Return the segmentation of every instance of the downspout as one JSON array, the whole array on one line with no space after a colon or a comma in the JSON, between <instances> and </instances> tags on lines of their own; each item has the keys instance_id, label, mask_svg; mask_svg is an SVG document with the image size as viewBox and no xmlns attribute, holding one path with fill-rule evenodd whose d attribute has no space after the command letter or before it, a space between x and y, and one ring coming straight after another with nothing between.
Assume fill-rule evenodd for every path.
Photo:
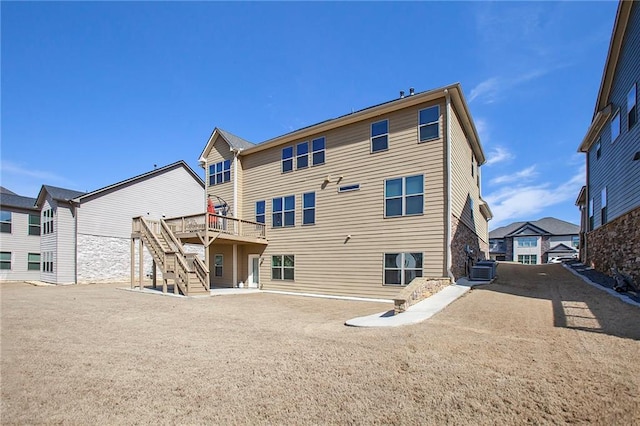
<instances>
[{"instance_id":1,"label":"downspout","mask_svg":"<svg viewBox=\"0 0 640 426\"><path fill-rule=\"evenodd\" d=\"M582 219L585 221L584 240L584 259L580 260L587 266L589 259L587 237L588 233L592 231L591 228L590 213L594 213L589 211L590 207L590 185L589 178L590 174L589 172L590 168L589 161L589 153L588 151L585 153L586 157L586 180L585 201L586 219ZM583 214L584 217L584 211Z\"/></svg>"},{"instance_id":2,"label":"downspout","mask_svg":"<svg viewBox=\"0 0 640 426\"><path fill-rule=\"evenodd\" d=\"M446 237L446 261L447 275L450 279L452 283L455 283L455 278L452 272L452 252L451 248L452 240L452 227L451 214L452 208L451 195L452 191L451 186L451 113L451 100L449 90L445 89L444 91L446 103L446 107L445 111L446 115L446 165L447 171L446 176L447 182L446 195L447 199L446 206Z\"/></svg>"},{"instance_id":3,"label":"downspout","mask_svg":"<svg viewBox=\"0 0 640 426\"><path fill-rule=\"evenodd\" d=\"M237 215L238 211L237 212L238 196L238 156L242 149L238 148L231 148L234 154L233 163L233 168L234 172L233 174L234 178L233 183L233 206L232 213L233 217L237 219Z\"/></svg>"},{"instance_id":4,"label":"downspout","mask_svg":"<svg viewBox=\"0 0 640 426\"><path fill-rule=\"evenodd\" d=\"M236 148L231 148L234 154L233 163L233 203L232 214L235 220L237 219L238 209L238 156L242 149ZM235 242L233 245L232 257L233 257L232 275L233 287L239 287L238 276L238 247ZM241 223L234 221L236 224L236 226L241 226ZM236 230L241 233L240 229Z\"/></svg>"}]
</instances>

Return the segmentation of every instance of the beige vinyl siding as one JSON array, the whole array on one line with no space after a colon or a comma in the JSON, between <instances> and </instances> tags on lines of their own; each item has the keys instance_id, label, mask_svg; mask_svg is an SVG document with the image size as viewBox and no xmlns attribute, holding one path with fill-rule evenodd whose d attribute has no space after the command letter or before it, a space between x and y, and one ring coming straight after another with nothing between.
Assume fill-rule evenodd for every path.
<instances>
[{"instance_id":1,"label":"beige vinyl siding","mask_svg":"<svg viewBox=\"0 0 640 426\"><path fill-rule=\"evenodd\" d=\"M210 282L211 286L222 287L233 287L233 245L221 244L211 245L210 252L210 260L209 264L210 274ZM222 277L215 277L215 264L214 262L216 254L223 254L223 273Z\"/></svg>"},{"instance_id":2,"label":"beige vinyl siding","mask_svg":"<svg viewBox=\"0 0 640 426\"><path fill-rule=\"evenodd\" d=\"M202 214L205 210L204 191L202 187L186 169L181 166L139 181L82 199L81 205L78 209L78 233L97 236L115 237L129 239L131 235L132 218L138 216L159 220L164 216L168 218L194 214Z\"/></svg>"},{"instance_id":3,"label":"beige vinyl siding","mask_svg":"<svg viewBox=\"0 0 640 426\"><path fill-rule=\"evenodd\" d=\"M214 197L216 196L220 197L228 203L229 207L229 215L231 215L233 210L233 188L234 174L237 172L233 166L233 157L234 155L226 141L222 137L218 136L206 159L205 174L206 181L207 195L211 195L215 206L220 202ZM209 186L209 166L224 160L231 160L231 177L230 181L217 185Z\"/></svg>"},{"instance_id":4,"label":"beige vinyl siding","mask_svg":"<svg viewBox=\"0 0 640 426\"><path fill-rule=\"evenodd\" d=\"M451 143L452 157L451 155L452 185L452 214L458 218L479 236L484 242L488 242L488 227L487 222L479 209L480 203L480 190L478 186L477 175L479 172L477 165L477 159L474 155L474 175L471 174L472 158L472 150L470 145L459 120L457 113L452 108L451 133L452 139ZM471 208L473 208L473 216L471 213ZM473 199L473 204L469 201Z\"/></svg>"},{"instance_id":5,"label":"beige vinyl siding","mask_svg":"<svg viewBox=\"0 0 640 426\"><path fill-rule=\"evenodd\" d=\"M29 214L39 215L39 211L29 211L3 206L2 211L11 211L11 221L12 233L0 233L0 251L7 252L11 252L11 270L0 270L0 280L10 281L27 280L39 280L40 276L39 270L28 270L28 253L40 253L40 236L29 235L29 226L28 222Z\"/></svg>"},{"instance_id":6,"label":"beige vinyl siding","mask_svg":"<svg viewBox=\"0 0 640 426\"><path fill-rule=\"evenodd\" d=\"M418 110L434 104L430 103L393 112L298 141L242 157L244 172L244 205L242 217L254 221L256 200L265 200L267 232L269 243L263 255L261 270L261 283L265 289L271 289L390 298L399 291L400 286L383 286L383 253L422 252L424 256L424 276L444 277L444 233L445 219L442 123L440 126L440 139L418 144ZM384 218L384 179L424 174L424 214L420 216ZM326 146L325 164L282 174L280 161L282 147L313 139L324 135ZM296 225L292 228L272 228L272 198L295 194L296 200ZM295 282L271 280L271 255L295 255ZM370 123L383 119L389 119L389 150L370 154ZM302 194L316 191L316 225L302 225ZM360 184L360 191L338 193L339 186ZM329 174L333 180L329 183L323 183ZM441 117L445 106L440 103Z\"/></svg>"}]
</instances>

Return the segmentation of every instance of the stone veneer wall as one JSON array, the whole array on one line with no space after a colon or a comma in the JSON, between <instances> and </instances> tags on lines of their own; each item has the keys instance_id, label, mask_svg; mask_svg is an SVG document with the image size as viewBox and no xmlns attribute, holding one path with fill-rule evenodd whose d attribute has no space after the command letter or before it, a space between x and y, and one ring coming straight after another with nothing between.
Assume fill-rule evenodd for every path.
<instances>
[{"instance_id":1,"label":"stone veneer wall","mask_svg":"<svg viewBox=\"0 0 640 426\"><path fill-rule=\"evenodd\" d=\"M513 261L513 252L514 254L513 247L513 237L510 237L505 239L506 248L505 253L505 261Z\"/></svg>"},{"instance_id":2,"label":"stone veneer wall","mask_svg":"<svg viewBox=\"0 0 640 426\"><path fill-rule=\"evenodd\" d=\"M587 241L587 263L597 270L611 276L610 268L615 267L633 277L636 282L640 282L640 206L630 212L588 233L586 237Z\"/></svg>"},{"instance_id":3,"label":"stone veneer wall","mask_svg":"<svg viewBox=\"0 0 640 426\"><path fill-rule=\"evenodd\" d=\"M77 283L111 282L130 282L131 253L130 238L123 238L78 234L77 241ZM150 272L152 268L152 256L144 249L144 273ZM139 257L137 241L135 247L136 264ZM136 278L138 275L138 267L136 266Z\"/></svg>"},{"instance_id":4,"label":"stone veneer wall","mask_svg":"<svg viewBox=\"0 0 640 426\"><path fill-rule=\"evenodd\" d=\"M131 243L129 238L121 238L79 234L77 242L77 283L115 282L130 282L130 275ZM148 250L144 249L144 271L145 276L152 271L153 260ZM200 245L187 245L183 246L186 253L197 253L203 260L204 256L204 248ZM138 264L138 241L136 241L135 248L136 264L135 273L137 278L139 273ZM162 276L158 270L158 278Z\"/></svg>"},{"instance_id":5,"label":"stone veneer wall","mask_svg":"<svg viewBox=\"0 0 640 426\"><path fill-rule=\"evenodd\" d=\"M467 258L465 251L467 245L473 249L473 258L476 260L489 258L489 243L481 240L474 231L473 231L456 217L452 215L452 234L453 236L451 245L452 259L452 270L453 274L456 279L467 276L465 265Z\"/></svg>"},{"instance_id":6,"label":"stone veneer wall","mask_svg":"<svg viewBox=\"0 0 640 426\"><path fill-rule=\"evenodd\" d=\"M548 253L546 253L550 250L551 246L550 241L550 237L548 236L542 236L541 239L541 249L540 256L538 260L538 264L543 264L548 262Z\"/></svg>"}]
</instances>

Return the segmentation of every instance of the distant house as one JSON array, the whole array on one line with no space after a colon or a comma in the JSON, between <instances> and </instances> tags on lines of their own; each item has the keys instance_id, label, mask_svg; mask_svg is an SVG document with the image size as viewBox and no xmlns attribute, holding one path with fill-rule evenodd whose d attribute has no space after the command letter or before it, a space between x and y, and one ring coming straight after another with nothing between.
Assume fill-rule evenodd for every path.
<instances>
[{"instance_id":1,"label":"distant house","mask_svg":"<svg viewBox=\"0 0 640 426\"><path fill-rule=\"evenodd\" d=\"M204 182L183 160L169 165L88 193L43 185L35 201L35 207L40 213L42 233L39 246L42 267L39 277L41 281L58 284L110 281L127 281L130 277L131 253L131 222L134 215L158 220L165 216L178 216L202 211L204 204Z\"/></svg>"},{"instance_id":2,"label":"distant house","mask_svg":"<svg viewBox=\"0 0 640 426\"><path fill-rule=\"evenodd\" d=\"M565 257L577 257L579 244L579 226L571 223L550 217L538 220L525 222L515 222L509 225L498 228L489 233L490 245L490 258L499 261L514 261L525 264L539 264L551 262L555 259Z\"/></svg>"},{"instance_id":3,"label":"distant house","mask_svg":"<svg viewBox=\"0 0 640 426\"><path fill-rule=\"evenodd\" d=\"M40 212L35 206L35 199L19 195L3 187L0 187L0 280L12 281L17 280L38 280L40 276Z\"/></svg>"},{"instance_id":4,"label":"distant house","mask_svg":"<svg viewBox=\"0 0 640 426\"><path fill-rule=\"evenodd\" d=\"M578 150L586 154L586 185L581 191L576 202L582 211L581 232L583 241L582 260L606 274L615 266L640 280L640 125L638 121L638 94L640 79L640 3L636 1L620 1L618 7L607 58L591 124Z\"/></svg>"}]
</instances>

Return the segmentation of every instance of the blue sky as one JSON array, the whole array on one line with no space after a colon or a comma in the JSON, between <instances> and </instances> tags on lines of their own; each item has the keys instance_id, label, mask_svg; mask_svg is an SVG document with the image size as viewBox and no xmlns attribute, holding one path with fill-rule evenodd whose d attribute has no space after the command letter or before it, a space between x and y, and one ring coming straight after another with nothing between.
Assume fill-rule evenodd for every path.
<instances>
[{"instance_id":1,"label":"blue sky","mask_svg":"<svg viewBox=\"0 0 640 426\"><path fill-rule=\"evenodd\" d=\"M457 82L461 82L489 162L482 167L483 194L495 215L490 230L517 220L535 220L548 215L579 224L575 200L584 181L584 157L576 152L591 120L617 8L617 2L460 2L352 3L86 2L2 2L1 7L1 185L22 195L35 197L42 183L84 191L94 190L182 159L202 175L197 159L214 127L220 127L256 143L311 124L396 98L399 92L414 87L419 92Z\"/></svg>"}]
</instances>

